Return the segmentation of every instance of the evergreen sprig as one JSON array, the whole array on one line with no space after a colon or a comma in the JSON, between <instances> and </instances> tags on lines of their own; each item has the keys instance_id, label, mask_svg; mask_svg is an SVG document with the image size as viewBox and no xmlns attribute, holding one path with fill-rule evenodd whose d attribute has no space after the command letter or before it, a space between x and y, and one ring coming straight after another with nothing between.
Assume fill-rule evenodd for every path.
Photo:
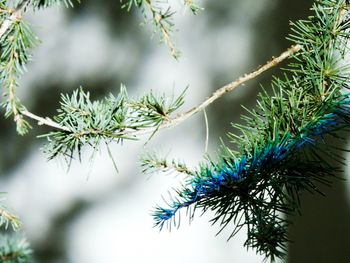
<instances>
[{"instance_id":1,"label":"evergreen sprig","mask_svg":"<svg viewBox=\"0 0 350 263\"><path fill-rule=\"evenodd\" d=\"M32 252L27 241L25 239L21 239L13 237L2 237L0 240L0 262L5 263L27 263L31 262Z\"/></svg>"},{"instance_id":2,"label":"evergreen sprig","mask_svg":"<svg viewBox=\"0 0 350 263\"><path fill-rule=\"evenodd\" d=\"M172 37L174 30L174 26L173 17L176 12L169 2L168 0L163 1L161 0L119 0L123 3L122 7L130 11L134 6L141 9L143 15L146 23L149 23L153 25L155 33L159 34L160 38L160 41L164 43L169 47L171 55L176 59L180 56L180 52L175 45L173 41ZM192 0L184 0L182 3L184 6L189 7L193 14L197 14L199 10L201 10L200 6Z\"/></svg>"},{"instance_id":3,"label":"evergreen sprig","mask_svg":"<svg viewBox=\"0 0 350 263\"><path fill-rule=\"evenodd\" d=\"M216 161L210 159L209 163L200 165L193 175L188 176L182 188L177 190L168 203L168 207L157 206L153 214L156 226L160 228L178 226L179 220L176 216L181 208L188 208L187 213L192 220L195 210L200 209L204 212L212 210L215 214L211 221L219 224L222 230L230 224L234 225L230 239L243 227L247 228L247 237L245 246L254 248L272 261L285 255L288 238L287 229L290 223L283 214L293 214L300 209L299 194L304 190L321 193L316 183L330 184L330 180L339 169L330 162L335 160L341 163L341 159L333 147L327 143L327 138L332 135L339 140L338 131L350 126L350 95L343 93L343 89L349 89L348 81L350 77L349 67L345 65L343 59L348 50L346 45L348 41L350 24L348 14L349 2L344 0L318 0L313 7L314 15L307 20L303 20L293 23L292 33L289 37L294 43L302 46L302 50L294 58L287 68L285 78L275 78L272 84L272 96L265 91L260 92L257 109L247 110L248 114L242 117L244 124L232 125L241 132L237 135L230 132L229 137L238 150L233 150L225 145L221 145L221 152Z\"/></svg>"},{"instance_id":4,"label":"evergreen sprig","mask_svg":"<svg viewBox=\"0 0 350 263\"><path fill-rule=\"evenodd\" d=\"M184 102L185 91L175 98L167 97L165 94L161 95L157 95L152 92L138 99L133 99L128 96L125 86L121 86L118 96L111 95L103 100L99 100L91 101L90 94L82 89L76 90L71 96L67 95L62 95L61 104L58 115L53 118L59 125L65 128L65 130L54 131L44 135L48 140L45 150L51 158L61 155L72 158L76 152L80 156L83 146L90 145L95 149L103 142L108 143L112 141L121 142L126 139L134 140L138 138L133 135L136 132L155 128L155 131L164 122L170 119L171 116Z\"/></svg>"},{"instance_id":5,"label":"evergreen sprig","mask_svg":"<svg viewBox=\"0 0 350 263\"><path fill-rule=\"evenodd\" d=\"M142 168L142 173L146 174L150 174L161 171L161 172L168 173L178 173L190 175L193 175L194 173L186 164L184 161L176 160L172 160L170 161L165 157L155 152L146 152L141 156L140 160Z\"/></svg>"},{"instance_id":6,"label":"evergreen sprig","mask_svg":"<svg viewBox=\"0 0 350 263\"><path fill-rule=\"evenodd\" d=\"M6 101L2 104L6 111L5 115L6 117L13 116L17 126L17 132L22 135L28 132L30 125L23 117L21 113L24 107L16 95L16 89L18 86L18 77L25 69L25 65L30 58L29 49L36 45L37 39L26 22L19 16L17 17L11 17L13 11L6 6L7 1L3 1L1 5L2 10L5 10L2 13L0 24L4 24L7 19L14 19L9 28L0 38L0 83L5 89Z\"/></svg>"},{"instance_id":7,"label":"evergreen sprig","mask_svg":"<svg viewBox=\"0 0 350 263\"><path fill-rule=\"evenodd\" d=\"M30 59L29 50L38 43L38 39L23 18L23 14L28 7L35 9L49 7L55 4L62 4L68 7L73 6L74 2L80 3L80 0L30 0L14 1L0 0L0 83L5 89L4 95L7 99L2 105L6 110L5 117L13 116L17 127L17 132L22 135L26 134L29 130L30 126L24 116L36 119L45 120L42 118L34 115L28 111L26 109L16 94L16 90L18 86L18 77L25 69L25 65ZM174 45L170 37L172 30L173 24L171 20L174 13L166 3L167 9L163 8L164 3L150 1L148 0L135 0L129 1L122 6L130 10L134 5L140 7L146 16L146 8L152 15L152 21L159 30L163 39L170 47L174 57L178 57L178 51ZM191 1L185 1L184 5L189 6L194 14L198 11L199 7ZM53 127L57 129L58 125L50 120L48 123ZM147 103L149 107L152 102ZM154 97L154 103L157 103ZM153 99L152 97L147 99ZM152 106L157 107L157 105Z\"/></svg>"},{"instance_id":8,"label":"evergreen sprig","mask_svg":"<svg viewBox=\"0 0 350 263\"><path fill-rule=\"evenodd\" d=\"M14 235L8 236L10 235L0 234L0 262L5 263L29 263L31 259L31 255L32 253L27 242L23 238L21 239ZM0 198L0 227L7 229L10 225L14 231L18 231L21 227L22 224L19 218L8 210L8 208L3 205L4 198Z\"/></svg>"}]
</instances>

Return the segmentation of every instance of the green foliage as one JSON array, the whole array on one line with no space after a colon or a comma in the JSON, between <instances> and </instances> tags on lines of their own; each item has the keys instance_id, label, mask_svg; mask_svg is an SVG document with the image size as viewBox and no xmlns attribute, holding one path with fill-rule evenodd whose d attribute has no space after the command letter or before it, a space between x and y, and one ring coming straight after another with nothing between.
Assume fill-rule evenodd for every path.
<instances>
[{"instance_id":1,"label":"green foliage","mask_svg":"<svg viewBox=\"0 0 350 263\"><path fill-rule=\"evenodd\" d=\"M170 161L165 157L155 152L147 152L142 155L140 159L141 164L142 168L142 172L145 174L150 173L150 174L161 171L161 172L166 173L173 173L173 172L190 175L194 175L195 174L192 170L188 168L185 162L177 160L172 160Z\"/></svg>"},{"instance_id":2,"label":"green foliage","mask_svg":"<svg viewBox=\"0 0 350 263\"><path fill-rule=\"evenodd\" d=\"M23 238L21 239L12 235L11 237L6 235L0 235L0 263L30 263L32 251L30 249L28 244ZM11 224L13 231L18 231L21 227L22 224L18 217L11 213L3 204L4 198L0 199L0 227L4 227L6 230Z\"/></svg>"},{"instance_id":3,"label":"green foliage","mask_svg":"<svg viewBox=\"0 0 350 263\"><path fill-rule=\"evenodd\" d=\"M30 58L30 56L27 51L37 43L37 39L25 21L21 20L18 20L13 23L11 27L0 39L0 82L6 89L5 95L7 99L3 105L6 110L5 116L8 117L12 115L16 123L18 133L22 135L28 132L29 125L27 121L23 119L23 117L20 113L23 107L20 101L15 94L15 91L18 86L18 77L25 69L25 65Z\"/></svg>"},{"instance_id":4,"label":"green foliage","mask_svg":"<svg viewBox=\"0 0 350 263\"><path fill-rule=\"evenodd\" d=\"M176 12L169 2L168 0L163 1L141 0L120 0L123 4L123 8L126 8L129 12L134 6L140 8L145 18L145 23L151 23L154 28L154 32L160 35L160 41L165 43L169 48L172 56L176 59L180 56L180 52L176 47L172 39L174 28L173 17ZM197 14L201 8L195 3L191 0L185 0L181 3L185 6L189 7L193 14Z\"/></svg>"},{"instance_id":5,"label":"green foliage","mask_svg":"<svg viewBox=\"0 0 350 263\"><path fill-rule=\"evenodd\" d=\"M18 77L25 69L25 65L30 59L29 49L37 45L38 39L28 25L23 19L22 14L29 5L35 9L43 7L45 8L55 4L63 4L68 7L73 6L74 2L78 3L81 1L65 0L26 0L15 2L0 0L0 25L8 24L8 29L3 32L0 36L0 85L4 87L6 100L2 105L6 110L5 117L12 116L16 123L18 133L22 135L26 134L30 130L30 125L24 118L23 113L27 111L16 94L16 90L18 87ZM134 6L139 7L147 18L150 12L152 23L158 28L164 42L169 46L174 57L178 57L178 51L172 41L170 36L173 31L172 17L174 13L171 9L169 4L164 10L164 2L163 4L146 0L133 0L124 2L123 7L129 10ZM200 8L191 1L185 1L184 4L189 7L195 14ZM149 106L157 107L157 98L152 98L152 96L146 99L154 100L145 103ZM159 122L163 118L156 115L147 117L147 118L158 117L158 120L147 120L151 122ZM149 113L148 109L142 109L142 105L138 105L141 106L140 113L144 110L146 114Z\"/></svg>"},{"instance_id":6,"label":"green foliage","mask_svg":"<svg viewBox=\"0 0 350 263\"><path fill-rule=\"evenodd\" d=\"M58 115L53 118L57 123L66 129L62 131L53 131L43 136L48 138L48 143L45 150L51 158L61 155L72 158L75 152L80 156L83 145L89 145L96 149L102 141L107 144L112 141L121 142L126 139L135 140L137 135L141 132L148 129L156 129L165 121L169 120L171 114L179 108L183 104L185 92L174 98L170 98L164 95L156 95L152 92L138 99L131 99L128 95L125 87L122 86L120 92L116 98L113 94L101 101L91 101L89 92L85 92L81 89L75 91L72 96L66 95L62 95L61 104Z\"/></svg>"},{"instance_id":7,"label":"green foliage","mask_svg":"<svg viewBox=\"0 0 350 263\"><path fill-rule=\"evenodd\" d=\"M230 140L236 147L236 151L223 144L216 160L211 159L194 170L189 169L183 161L169 160L154 153L142 156L143 172L172 171L185 174L186 178L182 188L175 191L167 208L158 205L154 212L155 224L160 227L177 225L176 216L182 208L187 208L191 220L197 209L214 211L213 223L218 223L222 230L233 222L234 226L230 238L243 227L247 227L247 239L244 246L255 248L257 252L272 260L283 257L288 239L287 230L290 223L282 214L293 214L300 209L299 195L301 191L320 192L316 185L317 181L329 185L329 178L334 176L338 169L330 160L342 161L335 150L326 142L330 134L339 139L337 132L350 126L350 94L344 94L343 88L349 88L348 81L350 77L349 67L344 64L344 58L348 53L347 44L349 37L350 22L348 18L349 0L317 0L313 7L314 15L305 20L292 23L292 33L288 38L295 44L301 46L301 50L288 65L283 78L274 78L268 91L261 91L256 109L247 110L247 115L242 116L243 124L232 125L238 133L228 133ZM52 120L35 116L27 111L15 94L18 83L18 77L25 69L25 65L30 59L29 50L37 44L37 39L22 16L27 7L35 9L48 7L54 4L73 5L74 0L34 0L12 1L0 0L0 28L5 28L0 35L0 82L7 100L3 103L7 117L13 116L19 134L26 134L30 126L23 116L28 116L56 129L42 136L49 139L45 149L51 159L62 155L71 160L73 156L80 155L84 146L91 146L94 150L102 143L108 144L113 141L133 140L144 134L152 133L151 137L158 129L172 121L173 114L184 102L184 92L177 97L169 98L164 95L156 95L152 92L138 99L131 99L123 85L117 96L111 95L101 100L90 100L90 94L82 89L77 90L71 95L62 95L57 115ZM124 8L130 10L134 7L141 9L147 23L151 23L162 42L169 46L172 56L177 58L179 53L172 40L174 9L168 1L134 0L120 0ZM0 250L0 262L28 262L31 252L26 243L18 240L12 241L5 240ZM18 229L20 225L19 219L0 206L0 224ZM195 14L201 9L191 0L181 2Z\"/></svg>"},{"instance_id":8,"label":"green foliage","mask_svg":"<svg viewBox=\"0 0 350 263\"><path fill-rule=\"evenodd\" d=\"M244 123L232 125L240 134L229 133L230 140L238 148L236 152L225 145L221 145L221 152L216 161L210 159L209 163L200 165L194 173L187 176L183 188L177 189L168 202L169 207L157 206L154 212L155 225L160 227L177 225L176 216L183 207L190 210L186 212L192 220L195 211L200 209L204 212L212 210L215 215L210 222L220 224L221 230L233 223L232 238L244 225L247 230L247 239L244 246L255 248L258 253L273 261L284 256L288 239L287 231L290 223L283 214L293 214L300 209L299 195L303 191L321 193L316 183L330 184L329 179L335 176L340 167L334 167L333 160L342 163L342 159L327 141L329 134L339 139L337 132L350 127L350 94L343 94L343 88L350 89L348 82L350 75L349 66L344 65L344 56L348 53L347 45L349 37L350 22L347 17L349 5L348 1L336 1L318 0L313 7L314 15L305 20L294 23L290 40L302 46L302 50L294 58L287 69L285 78L274 78L271 88L272 94L264 91L259 95L257 109L247 110L248 114L242 117ZM151 169L157 168L148 160L143 165L149 165Z\"/></svg>"},{"instance_id":9,"label":"green foliage","mask_svg":"<svg viewBox=\"0 0 350 263\"><path fill-rule=\"evenodd\" d=\"M7 237L2 237L0 240L0 262L5 263L27 263L31 262L31 259L32 251L29 247L28 242L24 239L13 238Z\"/></svg>"}]
</instances>

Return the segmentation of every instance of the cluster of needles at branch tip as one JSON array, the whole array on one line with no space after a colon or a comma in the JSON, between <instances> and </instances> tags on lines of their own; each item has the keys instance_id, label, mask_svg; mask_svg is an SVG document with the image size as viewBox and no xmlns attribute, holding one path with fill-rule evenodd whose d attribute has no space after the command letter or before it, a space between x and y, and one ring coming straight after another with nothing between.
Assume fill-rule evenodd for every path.
<instances>
[{"instance_id":1,"label":"cluster of needles at branch tip","mask_svg":"<svg viewBox=\"0 0 350 263\"><path fill-rule=\"evenodd\" d=\"M314 15L305 20L292 23L292 32L288 38L295 45L302 48L293 57L282 78L274 78L268 92L264 90L259 94L257 109L247 110L247 115L242 116L243 124L233 124L240 134L228 133L230 141L239 148L236 152L225 145L221 145L221 151L216 160L209 159L209 163L201 164L197 170L187 176L182 188L176 190L167 202L167 206L157 206L153 213L155 225L161 229L165 227L179 226L180 210L186 207L189 218L193 219L195 211L201 209L203 213L209 210L215 212L211 222L220 224L220 232L231 223L233 227L229 240L243 227L248 230L245 246L252 248L272 261L285 255L288 238L287 230L290 223L282 214L295 214L300 208L299 196L302 190L323 194L318 187L319 183L329 185L331 178L336 176L343 162L342 157L336 153L338 149L327 143L328 136L341 140L338 132L350 127L350 94L343 91L349 88L350 68L344 63L344 58L348 51L347 46L349 35L350 22L348 13L349 1L319 0L313 6ZM152 162L146 162L150 169L155 169ZM339 167L334 167L334 161L338 162Z\"/></svg>"},{"instance_id":2,"label":"cluster of needles at branch tip","mask_svg":"<svg viewBox=\"0 0 350 263\"><path fill-rule=\"evenodd\" d=\"M51 132L42 136L48 138L49 142L44 150L53 158L59 155L67 156L70 160L76 152L80 155L83 146L90 145L96 150L102 141L106 143L113 141L121 142L126 139L133 140L137 139L132 132L152 128L155 132L163 122L168 120L171 114L179 108L184 102L185 90L177 97L168 97L164 95L157 95L152 92L138 99L133 99L129 97L124 86L121 86L121 90L116 98L113 94L101 101L91 101L89 93L85 92L81 89L74 92L72 96L66 95L62 95L61 106L58 111L58 115L54 117L54 121L68 130L60 130Z\"/></svg>"}]
</instances>

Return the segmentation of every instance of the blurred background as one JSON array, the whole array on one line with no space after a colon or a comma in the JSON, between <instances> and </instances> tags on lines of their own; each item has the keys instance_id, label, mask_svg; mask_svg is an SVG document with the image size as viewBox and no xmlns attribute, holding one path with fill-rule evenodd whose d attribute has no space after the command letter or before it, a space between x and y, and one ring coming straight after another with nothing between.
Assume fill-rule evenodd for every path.
<instances>
[{"instance_id":1,"label":"blurred background","mask_svg":"<svg viewBox=\"0 0 350 263\"><path fill-rule=\"evenodd\" d=\"M150 211L157 204L163 204L162 195L166 197L169 190L180 183L183 177L159 174L151 176L142 175L138 160L140 153L149 149L154 149L172 158L183 160L194 167L204 158L206 129L203 114L198 114L175 128L159 132L145 147L143 142L128 142L121 146L112 145L112 154L118 165L119 173L115 170L106 150L103 146L93 162L89 162L90 152L85 152L83 162L74 161L69 171L64 160L47 161L47 157L39 150L45 141L34 137L48 131L45 127L35 128L29 135L22 137L16 135L14 125L11 120L5 120L2 113L0 120L0 192L8 192L7 204L22 218L24 226L23 232L27 237L34 251L34 262L41 263L169 262L202 262L240 262L249 263L262 262L263 257L243 247L246 236L244 230L228 242L229 228L216 237L217 227L208 224L210 213L197 218L189 225L184 214L180 229L160 232L154 228ZM127 14L116 0L86 0L74 9L54 8L29 14L28 19L43 42L34 51L33 59L21 82L20 97L32 112L42 116L52 116L57 108L60 93L69 93L81 86L90 91L93 98L97 99L105 96L110 92L117 93L121 83L126 85L130 95L138 96L151 90L179 95L185 87L189 86L183 111L200 103L216 89L230 82L242 74L250 71L286 49L290 44L285 38L289 31L289 21L307 17L312 1L250 0L203 1L204 11L195 17L189 11L181 8L175 18L177 32L174 37L182 55L178 62L171 58L166 47L158 44L157 35L152 39L151 28L139 26L143 19L138 9ZM350 263L350 182L337 180L331 189L324 189L327 197L303 195L302 216L296 216L289 235L294 242L289 245L288 263L316 262L335 263ZM209 153L215 155L221 136L225 141L225 133L232 130L229 123L239 121L242 106L253 107L261 84L267 86L272 74L279 74L273 69L207 108L210 134ZM350 171L346 167L343 176L347 178Z\"/></svg>"}]
</instances>

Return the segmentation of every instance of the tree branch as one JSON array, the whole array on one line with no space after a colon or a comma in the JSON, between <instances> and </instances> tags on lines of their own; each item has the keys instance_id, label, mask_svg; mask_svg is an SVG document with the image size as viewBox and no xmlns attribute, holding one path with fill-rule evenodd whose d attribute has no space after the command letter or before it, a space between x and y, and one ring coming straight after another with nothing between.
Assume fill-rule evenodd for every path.
<instances>
[{"instance_id":1,"label":"tree branch","mask_svg":"<svg viewBox=\"0 0 350 263\"><path fill-rule=\"evenodd\" d=\"M12 14L1 24L0 29L0 39L4 36L7 31L9 30L13 23L21 19L27 5L28 5L29 1L30 0L23 0L17 7L15 10L9 10L9 14L10 13Z\"/></svg>"},{"instance_id":2,"label":"tree branch","mask_svg":"<svg viewBox=\"0 0 350 263\"><path fill-rule=\"evenodd\" d=\"M222 87L217 90L208 98L203 102L197 106L191 109L186 112L179 114L175 117L164 122L159 126L155 128L151 128L134 131L134 130L125 131L116 133L114 137L123 136L138 136L153 133L156 131L176 126L189 118L199 112L203 110L215 101L244 83L257 77L266 71L277 65L289 57L296 53L302 49L302 45L296 45L291 47L278 56L269 61L264 65L260 67L256 70L250 73L240 77L234 81ZM70 129L61 125L49 118L44 118L36 115L26 110L22 110L21 114L31 119L38 121L38 125L45 125L63 131L70 132Z\"/></svg>"},{"instance_id":3,"label":"tree branch","mask_svg":"<svg viewBox=\"0 0 350 263\"><path fill-rule=\"evenodd\" d=\"M254 71L241 77L217 90L208 98L202 103L186 112L179 114L175 117L164 122L159 127L153 128L149 128L135 131L133 130L120 132L116 133L116 136L138 136L151 133L157 130L164 129L176 126L189 118L195 114L203 110L215 101L244 83L255 78L271 68L275 66L294 54L301 50L302 46L296 44L278 56L267 62L266 64ZM10 16L0 25L0 39L4 36L14 22L21 19L29 0L23 0L16 9L12 11ZM44 118L36 115L25 109L19 113L31 119L38 121L38 125L43 125L67 132L71 132L68 128L63 126L49 118Z\"/></svg>"},{"instance_id":4,"label":"tree branch","mask_svg":"<svg viewBox=\"0 0 350 263\"><path fill-rule=\"evenodd\" d=\"M203 110L218 99L225 95L244 83L257 77L266 71L277 65L289 57L298 52L302 49L302 45L294 45L284 52L277 57L273 57L273 59L267 62L267 63L256 70L250 73L240 77L234 81L218 89L209 97L203 102L197 106L191 109L184 113L178 114L177 117L173 118L168 121L162 123L159 127L155 128L146 129L137 131L132 131L123 135L132 136L137 136L151 133L157 130L164 129L176 126L189 118L195 114Z\"/></svg>"},{"instance_id":5,"label":"tree branch","mask_svg":"<svg viewBox=\"0 0 350 263\"><path fill-rule=\"evenodd\" d=\"M70 131L68 128L61 125L54 121L48 117L44 118L36 115L32 113L27 110L23 110L22 109L21 114L31 119L38 121L38 125L40 126L43 125L54 128L60 130L70 132Z\"/></svg>"}]
</instances>

